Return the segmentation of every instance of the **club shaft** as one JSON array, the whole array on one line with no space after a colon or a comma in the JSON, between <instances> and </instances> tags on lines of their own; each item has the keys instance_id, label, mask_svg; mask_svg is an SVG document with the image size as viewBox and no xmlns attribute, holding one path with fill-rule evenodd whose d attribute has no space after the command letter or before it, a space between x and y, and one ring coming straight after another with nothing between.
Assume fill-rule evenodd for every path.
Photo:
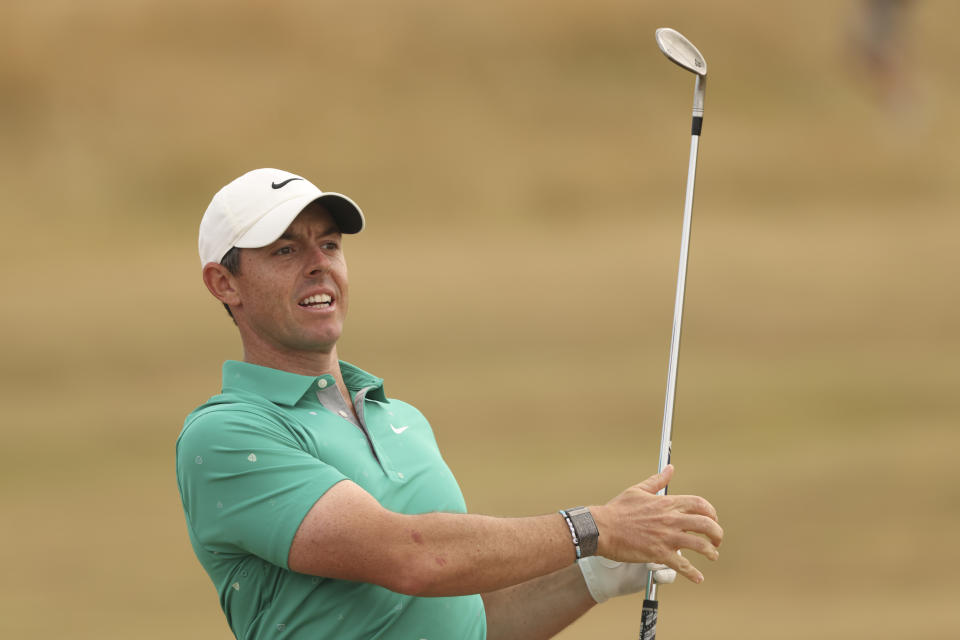
<instances>
[{"instance_id":1,"label":"club shaft","mask_svg":"<svg viewBox=\"0 0 960 640\"><path fill-rule=\"evenodd\" d=\"M705 77L697 75L694 96L692 133L683 217L680 253L672 332L671 337L667 380L658 467L659 473L670 463L672 450L672 437L681 333L691 232L697 157L704 110ZM657 601L657 585L653 579L653 571L648 574L645 600ZM668 488L664 487L658 494L666 494Z\"/></svg>"},{"instance_id":2,"label":"club shaft","mask_svg":"<svg viewBox=\"0 0 960 640\"><path fill-rule=\"evenodd\" d=\"M695 178L699 136L694 134L691 138L691 146L683 220L681 244L673 323L671 338L667 380L658 468L661 473L670 462L672 443L673 418L675 406L676 389L687 271L688 266ZM665 487L660 493L666 493Z\"/></svg>"}]
</instances>

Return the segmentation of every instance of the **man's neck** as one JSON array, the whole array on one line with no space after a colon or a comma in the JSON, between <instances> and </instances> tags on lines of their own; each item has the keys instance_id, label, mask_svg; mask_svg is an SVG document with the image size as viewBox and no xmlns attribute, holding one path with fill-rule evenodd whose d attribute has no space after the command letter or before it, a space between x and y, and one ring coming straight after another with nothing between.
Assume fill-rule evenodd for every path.
<instances>
[{"instance_id":1,"label":"man's neck","mask_svg":"<svg viewBox=\"0 0 960 640\"><path fill-rule=\"evenodd\" d=\"M346 403L355 414L352 398L345 384L339 363L335 345L329 352L307 352L301 351L289 353L278 353L274 351L245 348L244 361L248 363L297 374L311 376L331 375L335 380L338 388Z\"/></svg>"},{"instance_id":2,"label":"man's neck","mask_svg":"<svg viewBox=\"0 0 960 640\"><path fill-rule=\"evenodd\" d=\"M341 376L336 347L334 347L328 352L302 352L280 353L256 349L244 348L244 361L253 364L307 376L332 375L339 380Z\"/></svg>"}]
</instances>

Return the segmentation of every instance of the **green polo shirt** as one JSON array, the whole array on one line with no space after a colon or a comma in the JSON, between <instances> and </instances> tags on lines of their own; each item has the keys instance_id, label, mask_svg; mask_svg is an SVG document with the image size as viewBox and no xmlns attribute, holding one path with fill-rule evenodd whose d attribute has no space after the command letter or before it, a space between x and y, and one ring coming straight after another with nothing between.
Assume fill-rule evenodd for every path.
<instances>
[{"instance_id":1,"label":"green polo shirt","mask_svg":"<svg viewBox=\"0 0 960 640\"><path fill-rule=\"evenodd\" d=\"M462 493L440 453L430 426L418 409L384 395L382 380L342 361L341 371L360 420L335 409L334 400L342 402L332 376L305 376L230 360L223 365L223 391L188 415L177 443L177 477L190 539L197 556L216 587L229 624L237 638L346 639L480 640L486 637L485 613L480 595L443 598L421 598L395 593L379 586L300 574L290 570L286 562L293 538L306 513L331 486L345 478L354 481L392 511L410 514L439 511L466 513Z\"/></svg>"}]
</instances>

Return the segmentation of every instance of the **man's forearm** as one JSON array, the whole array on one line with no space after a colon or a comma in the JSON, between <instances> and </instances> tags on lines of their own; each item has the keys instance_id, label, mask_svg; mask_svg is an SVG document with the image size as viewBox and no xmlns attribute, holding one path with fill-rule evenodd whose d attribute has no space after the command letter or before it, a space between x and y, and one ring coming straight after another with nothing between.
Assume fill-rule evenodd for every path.
<instances>
[{"instance_id":1,"label":"man's forearm","mask_svg":"<svg viewBox=\"0 0 960 640\"><path fill-rule=\"evenodd\" d=\"M584 614L596 603L587 589L579 568L575 564L558 571L517 585L482 595L486 612L488 640L534 640L552 637Z\"/></svg>"},{"instance_id":2,"label":"man's forearm","mask_svg":"<svg viewBox=\"0 0 960 640\"><path fill-rule=\"evenodd\" d=\"M421 570L424 579L416 589L416 595L427 596L457 595L490 592L549 574L565 567L575 567L575 554L568 529L560 514L519 518L500 518L468 514L433 513L416 516L403 516L404 532L411 542L406 550L398 549L398 560Z\"/></svg>"},{"instance_id":3,"label":"man's forearm","mask_svg":"<svg viewBox=\"0 0 960 640\"><path fill-rule=\"evenodd\" d=\"M408 515L387 511L360 488L348 482L342 482L331 489L308 513L294 539L288 562L292 570L313 575L378 584L394 591L419 596L450 596L490 592L527 581L575 564L575 552L567 525L559 514L519 518L499 518L469 514L435 513Z\"/></svg>"}]
</instances>

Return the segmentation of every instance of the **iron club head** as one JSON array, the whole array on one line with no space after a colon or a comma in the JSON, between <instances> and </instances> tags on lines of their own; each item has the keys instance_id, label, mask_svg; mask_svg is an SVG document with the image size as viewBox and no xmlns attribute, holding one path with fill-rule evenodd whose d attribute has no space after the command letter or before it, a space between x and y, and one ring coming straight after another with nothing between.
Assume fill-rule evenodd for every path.
<instances>
[{"instance_id":1,"label":"iron club head","mask_svg":"<svg viewBox=\"0 0 960 640\"><path fill-rule=\"evenodd\" d=\"M692 43L680 33L670 28L658 28L655 35L658 46L667 58L676 64L700 76L707 76L707 65L702 55Z\"/></svg>"}]
</instances>

